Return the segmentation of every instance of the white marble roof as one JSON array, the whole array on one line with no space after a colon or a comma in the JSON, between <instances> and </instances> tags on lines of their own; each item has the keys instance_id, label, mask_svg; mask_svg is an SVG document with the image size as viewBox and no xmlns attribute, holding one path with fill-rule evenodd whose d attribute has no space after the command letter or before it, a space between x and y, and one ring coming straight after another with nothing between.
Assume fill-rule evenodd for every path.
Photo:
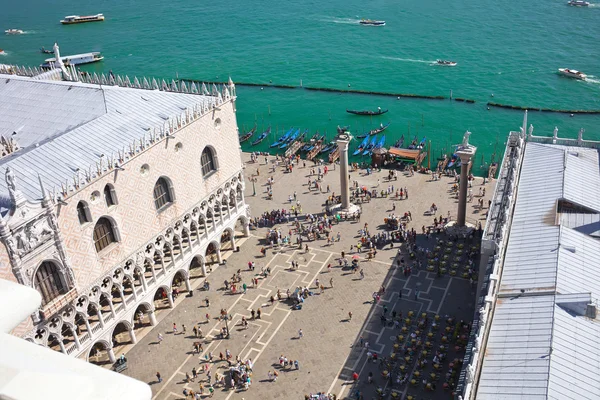
<instances>
[{"instance_id":1,"label":"white marble roof","mask_svg":"<svg viewBox=\"0 0 600 400\"><path fill-rule=\"evenodd\" d=\"M165 125L168 121L200 105L214 103L217 98L210 96L74 82L47 80L37 80L27 77L0 74L0 134L7 138L14 138L22 149L0 160L0 174L4 174L5 169L10 166L16 176L19 190L30 200L41 198L37 174L41 175L47 190L60 192L61 184L71 180L78 169L85 171L97 162L102 154L108 157L128 147L134 141L150 135L151 130ZM3 177L0 181L0 197L6 198L8 192Z\"/></svg>"}]
</instances>

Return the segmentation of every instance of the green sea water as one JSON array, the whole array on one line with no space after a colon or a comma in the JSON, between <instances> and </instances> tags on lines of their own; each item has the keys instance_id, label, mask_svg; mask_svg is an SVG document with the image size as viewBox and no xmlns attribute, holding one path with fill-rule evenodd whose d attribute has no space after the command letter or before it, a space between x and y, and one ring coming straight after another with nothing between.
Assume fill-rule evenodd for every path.
<instances>
[{"instance_id":1,"label":"green sea water","mask_svg":"<svg viewBox=\"0 0 600 400\"><path fill-rule=\"evenodd\" d=\"M438 101L280 89L239 87L237 108L240 132L257 124L259 131L271 126L274 133L254 150L265 150L276 137L293 126L334 136L336 125L349 125L355 135L389 121L385 144L391 145L401 136L431 139L432 164L441 153L449 153L468 128L472 133L470 142L479 147L473 171L479 173L495 152L499 159L508 131L518 129L523 117L521 112L486 107L488 101L534 107L566 109L600 109L600 5L583 8L568 7L565 0L544 0L533 2L505 2L485 0L474 2L438 0L421 1L349 0L282 2L263 0L230 2L134 0L26 0L4 3L0 15L0 29L25 29L24 36L0 36L0 48L6 50L0 64L39 65L45 57L37 49L58 42L64 55L100 50L106 58L103 62L82 68L89 71L110 71L129 76L224 81L229 75L236 81L337 88L450 96L475 99L475 105L446 100ZM600 116L529 112L529 120L538 135L551 135L555 125L559 127L559 136L576 137L578 129L585 128L585 138L600 140ZM66 15L101 13L105 14L106 22L64 26L58 22ZM345 113L346 108L371 109L378 107L391 110L381 117L358 117ZM559 67L577 68L591 76L587 83L558 76ZM367 27L358 25L359 18L386 19L386 27ZM457 61L457 67L442 67L430 65L438 58Z\"/></svg>"}]
</instances>

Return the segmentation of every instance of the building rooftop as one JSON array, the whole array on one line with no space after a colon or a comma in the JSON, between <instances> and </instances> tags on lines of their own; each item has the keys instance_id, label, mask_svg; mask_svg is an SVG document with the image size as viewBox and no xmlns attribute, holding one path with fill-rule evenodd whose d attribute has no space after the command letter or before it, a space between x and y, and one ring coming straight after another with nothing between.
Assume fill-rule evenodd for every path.
<instances>
[{"instance_id":1,"label":"building rooftop","mask_svg":"<svg viewBox=\"0 0 600 400\"><path fill-rule=\"evenodd\" d=\"M593 149L531 142L526 145L515 206L495 310L485 351L477 391L477 399L600 399L600 320L592 317L600 299L600 243L598 236L600 229L600 167L599 150Z\"/></svg>"},{"instance_id":2,"label":"building rooftop","mask_svg":"<svg viewBox=\"0 0 600 400\"><path fill-rule=\"evenodd\" d=\"M155 90L90 83L50 80L40 80L40 75L34 77L0 74L0 134L9 145L15 145L19 149L0 158L0 169L12 168L16 176L19 190L29 199L42 198L37 175L40 174L47 190L56 194L73 190L74 176L81 176L81 181L89 181L96 176L97 163L104 159L104 168L115 159L126 161L131 152L135 153L168 134L170 128L186 121L186 114L203 114L221 98L220 92L199 94L181 90L174 92L169 89ZM0 179L0 197L8 198L8 190L4 179Z\"/></svg>"}]
</instances>

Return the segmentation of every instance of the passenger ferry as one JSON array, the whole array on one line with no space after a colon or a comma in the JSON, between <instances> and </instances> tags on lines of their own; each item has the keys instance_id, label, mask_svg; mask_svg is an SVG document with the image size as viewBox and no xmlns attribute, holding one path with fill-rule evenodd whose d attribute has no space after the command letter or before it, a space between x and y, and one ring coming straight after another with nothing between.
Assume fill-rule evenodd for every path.
<instances>
[{"instance_id":1,"label":"passenger ferry","mask_svg":"<svg viewBox=\"0 0 600 400\"><path fill-rule=\"evenodd\" d=\"M104 57L102 56L100 52L92 52L90 53L86 53L61 57L60 58L66 66L72 65L70 66L92 63L101 61ZM45 68L49 68L56 62L56 58L50 58L46 59L44 63L39 66Z\"/></svg>"},{"instance_id":2,"label":"passenger ferry","mask_svg":"<svg viewBox=\"0 0 600 400\"><path fill-rule=\"evenodd\" d=\"M95 22L104 21L105 18L103 14L95 14L97 15L83 16L74 15L72 16L68 16L64 17L64 19L60 21L63 24L74 24L90 22Z\"/></svg>"}]
</instances>

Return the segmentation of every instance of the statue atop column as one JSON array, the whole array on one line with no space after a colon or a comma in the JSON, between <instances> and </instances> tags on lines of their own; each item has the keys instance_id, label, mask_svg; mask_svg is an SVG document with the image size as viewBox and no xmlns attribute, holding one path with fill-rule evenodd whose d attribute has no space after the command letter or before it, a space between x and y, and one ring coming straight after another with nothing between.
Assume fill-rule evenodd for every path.
<instances>
[{"instance_id":1,"label":"statue atop column","mask_svg":"<svg viewBox=\"0 0 600 400\"><path fill-rule=\"evenodd\" d=\"M468 141L471 134L471 132L470 131L466 131L463 137L462 146L464 147L468 147L469 145Z\"/></svg>"}]
</instances>

